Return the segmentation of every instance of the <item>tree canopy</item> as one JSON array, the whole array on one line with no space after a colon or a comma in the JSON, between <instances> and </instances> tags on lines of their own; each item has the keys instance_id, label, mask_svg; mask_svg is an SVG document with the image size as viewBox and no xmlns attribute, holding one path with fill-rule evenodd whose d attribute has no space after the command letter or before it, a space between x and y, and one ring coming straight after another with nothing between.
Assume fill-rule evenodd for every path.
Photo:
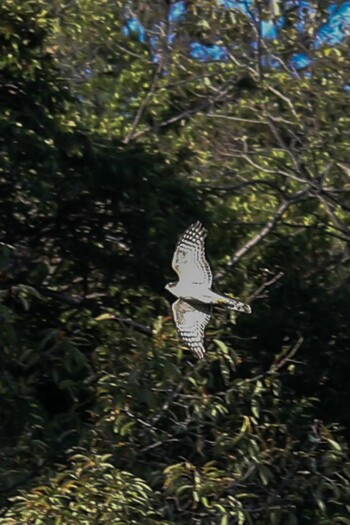
<instances>
[{"instance_id":1,"label":"tree canopy","mask_svg":"<svg viewBox=\"0 0 350 525\"><path fill-rule=\"evenodd\" d=\"M0 525L132 524L271 525L350 525L349 489L350 389L349 329L350 147L348 32L339 42L328 39L315 47L315 34L329 22L326 2L313 2L313 16L304 20L304 32L295 24L302 2L286 10L276 38L265 38L255 21L236 7L216 2L163 2L4 0L0 6L0 132L0 392L0 477ZM208 329L206 360L198 361L178 341L164 285L172 277L171 256L178 235L194 220L201 220L208 229L208 252L219 286L252 304L253 315L235 318L220 310ZM279 21L284 3L256 1L249 4L261 21ZM197 52L215 45L226 50L220 60L193 54L197 42ZM313 55L307 69L295 68L292 58L300 54ZM348 2L333 6L333 14Z\"/></svg>"}]
</instances>

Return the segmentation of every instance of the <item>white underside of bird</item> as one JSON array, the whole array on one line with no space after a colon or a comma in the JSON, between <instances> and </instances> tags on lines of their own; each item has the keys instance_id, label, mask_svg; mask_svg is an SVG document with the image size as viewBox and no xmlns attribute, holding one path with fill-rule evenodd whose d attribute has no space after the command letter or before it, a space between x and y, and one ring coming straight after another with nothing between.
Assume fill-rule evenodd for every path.
<instances>
[{"instance_id":1,"label":"white underside of bird","mask_svg":"<svg viewBox=\"0 0 350 525\"><path fill-rule=\"evenodd\" d=\"M251 313L251 307L244 303L215 292L206 286L201 284L189 283L184 283L179 281L175 284L166 288L176 297L191 302L196 302L215 305L223 305L240 312Z\"/></svg>"}]
</instances>

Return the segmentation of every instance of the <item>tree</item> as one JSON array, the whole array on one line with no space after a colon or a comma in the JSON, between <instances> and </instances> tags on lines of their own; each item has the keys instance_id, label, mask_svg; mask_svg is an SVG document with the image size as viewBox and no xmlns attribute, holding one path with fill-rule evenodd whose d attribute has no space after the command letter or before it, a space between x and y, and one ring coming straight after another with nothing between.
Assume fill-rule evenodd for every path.
<instances>
[{"instance_id":1,"label":"tree","mask_svg":"<svg viewBox=\"0 0 350 525\"><path fill-rule=\"evenodd\" d=\"M349 393L347 310L349 226L347 93L343 87L349 71L345 45L314 48L312 65L306 75L293 69L289 59L303 46L292 23L284 26L277 41L261 39L255 22L233 9L220 9L212 2L191 2L172 26L174 4L141 2L125 5L121 2L6 2L2 5L0 37L3 65L0 81L2 104L6 109L1 122L1 334L2 487L3 507L0 523L165 523L348 524L347 492L349 480L349 412L344 403ZM208 333L206 361L199 362L179 345L162 287L170 274L169 263L177 235L196 218L209 225L208 250L219 281L253 303L253 316L236 320L219 311ZM191 59L194 41L210 46L225 44L230 53L221 62ZM144 39L124 28L132 15L142 23ZM281 67L271 68L265 57L273 57ZM260 3L255 3L262 17L269 15Z\"/></svg>"}]
</instances>

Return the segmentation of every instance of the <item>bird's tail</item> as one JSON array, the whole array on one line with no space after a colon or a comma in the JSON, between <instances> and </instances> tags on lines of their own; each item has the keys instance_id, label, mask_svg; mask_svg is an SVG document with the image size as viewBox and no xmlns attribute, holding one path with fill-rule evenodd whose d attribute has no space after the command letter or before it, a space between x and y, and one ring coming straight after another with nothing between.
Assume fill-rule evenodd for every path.
<instances>
[{"instance_id":1,"label":"bird's tail","mask_svg":"<svg viewBox=\"0 0 350 525\"><path fill-rule=\"evenodd\" d=\"M247 304L240 301L238 301L234 299L228 299L228 301L227 306L231 309L232 309L236 311L245 313L250 314L252 310L251 309L250 305Z\"/></svg>"},{"instance_id":2,"label":"bird's tail","mask_svg":"<svg viewBox=\"0 0 350 525\"><path fill-rule=\"evenodd\" d=\"M251 313L251 309L250 305L234 299L232 299L226 296L219 296L221 297L216 300L216 304L221 304L227 306L227 307L236 311L245 313L249 314Z\"/></svg>"}]
</instances>

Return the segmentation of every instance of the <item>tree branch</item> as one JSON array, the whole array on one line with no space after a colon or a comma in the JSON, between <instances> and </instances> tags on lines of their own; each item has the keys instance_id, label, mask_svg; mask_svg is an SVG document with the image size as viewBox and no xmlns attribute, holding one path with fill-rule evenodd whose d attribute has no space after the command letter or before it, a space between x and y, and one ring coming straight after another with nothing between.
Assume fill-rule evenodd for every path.
<instances>
[{"instance_id":1,"label":"tree branch","mask_svg":"<svg viewBox=\"0 0 350 525\"><path fill-rule=\"evenodd\" d=\"M280 204L272 218L268 220L264 227L250 240L241 247L230 259L226 266L216 274L216 279L219 279L223 277L237 261L238 261L249 251L254 247L262 240L267 236L276 225L283 215L287 208L298 200L307 193L307 190L300 190L293 195L289 200L284 201Z\"/></svg>"},{"instance_id":2,"label":"tree branch","mask_svg":"<svg viewBox=\"0 0 350 525\"><path fill-rule=\"evenodd\" d=\"M265 179L253 179L251 180L243 181L239 183L235 184L229 184L221 186L210 185L206 185L202 186L206 189L209 189L215 191L224 191L237 192L243 188L251 186L255 186L264 185L268 187L281 194L285 198L287 198L285 194L277 184L275 184L269 180Z\"/></svg>"},{"instance_id":3,"label":"tree branch","mask_svg":"<svg viewBox=\"0 0 350 525\"><path fill-rule=\"evenodd\" d=\"M274 374L289 362L290 362L302 345L304 341L304 337L300 335L293 347L289 349L286 355L278 361L271 364L270 369L265 372L253 377L248 380L250 382L254 382L261 379Z\"/></svg>"},{"instance_id":4,"label":"tree branch","mask_svg":"<svg viewBox=\"0 0 350 525\"><path fill-rule=\"evenodd\" d=\"M151 86L147 94L137 110L135 117L130 130L125 139L124 138L124 143L127 144L134 138L134 134L137 127L143 115L145 109L147 105L152 99L155 93L156 89L157 82L159 78L159 74L161 70L161 66L159 63L154 75Z\"/></svg>"},{"instance_id":5,"label":"tree branch","mask_svg":"<svg viewBox=\"0 0 350 525\"><path fill-rule=\"evenodd\" d=\"M41 295L46 296L75 308L86 308L93 311L94 315L103 313L100 306L97 301L95 301L93 297L70 296L56 291L45 288L39 288L38 290ZM153 336L153 332L152 328L132 320L114 315L110 315L108 319L117 321L123 325L131 328L135 331L151 337Z\"/></svg>"},{"instance_id":6,"label":"tree branch","mask_svg":"<svg viewBox=\"0 0 350 525\"><path fill-rule=\"evenodd\" d=\"M266 290L266 288L269 288L284 276L284 272L280 271L282 272L279 272L270 279L270 280L266 281L250 295L247 299L247 300L249 304L253 302L257 298L261 297L262 292Z\"/></svg>"},{"instance_id":7,"label":"tree branch","mask_svg":"<svg viewBox=\"0 0 350 525\"><path fill-rule=\"evenodd\" d=\"M225 100L225 96L227 95L229 87L229 83L227 89L224 85L222 90L218 92L218 94L211 98L210 97L203 103L199 104L193 108L189 108L174 116L154 126L158 129L170 126L172 124L184 119L189 119L191 116L199 113L208 110L214 106L214 104L222 100ZM132 135L132 140L136 139L153 130L153 126L147 126L146 128L137 132Z\"/></svg>"}]
</instances>

